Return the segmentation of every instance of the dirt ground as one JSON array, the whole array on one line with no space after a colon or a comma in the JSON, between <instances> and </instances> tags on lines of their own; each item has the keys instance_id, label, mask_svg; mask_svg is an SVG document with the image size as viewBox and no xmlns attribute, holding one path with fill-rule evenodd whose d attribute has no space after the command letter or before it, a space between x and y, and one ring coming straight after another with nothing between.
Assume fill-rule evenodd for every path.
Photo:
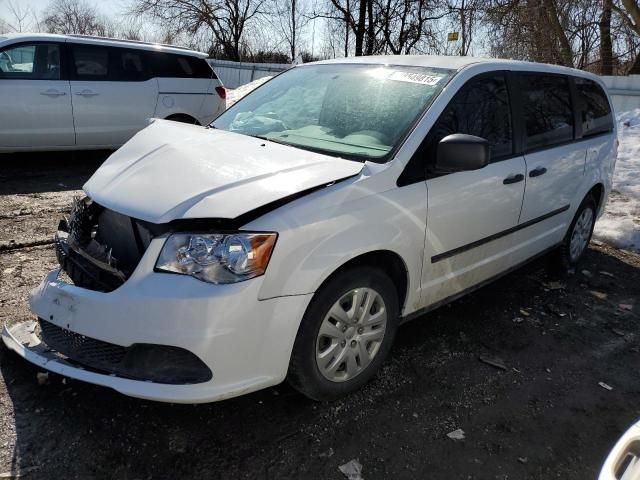
<instances>
[{"instance_id":1,"label":"dirt ground","mask_svg":"<svg viewBox=\"0 0 640 480\"><path fill-rule=\"evenodd\" d=\"M315 403L304 398L285 385L219 403L193 406L162 404L129 398L108 389L52 376L41 386L37 380L38 369L0 346L0 471L29 478L211 479L344 479L337 466L358 458L365 479L593 479L618 436L640 417L640 256L593 243L580 270L561 281L548 276L542 259L463 299L401 327L392 356L376 379L362 391L336 403ZM29 318L26 295L55 264L53 249L46 243L77 191L105 157L105 153L0 157L0 322L13 323ZM505 369L482 363L480 357L499 358ZM446 434L457 429L465 430L465 440L451 440ZM612 390L598 386L604 381Z\"/></svg>"}]
</instances>

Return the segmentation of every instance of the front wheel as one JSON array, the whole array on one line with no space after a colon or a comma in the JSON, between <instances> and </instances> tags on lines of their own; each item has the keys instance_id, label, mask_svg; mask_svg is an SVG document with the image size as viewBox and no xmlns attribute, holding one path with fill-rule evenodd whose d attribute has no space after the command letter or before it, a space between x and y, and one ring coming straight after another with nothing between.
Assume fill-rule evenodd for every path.
<instances>
[{"instance_id":1,"label":"front wheel","mask_svg":"<svg viewBox=\"0 0 640 480\"><path fill-rule=\"evenodd\" d=\"M341 272L320 289L313 298L302 320L294 346L287 378L293 387L310 398L317 400L332 400L348 394L360 388L374 376L389 353L397 329L399 312L397 291L393 283L382 271L368 267L359 267Z\"/></svg>"}]
</instances>

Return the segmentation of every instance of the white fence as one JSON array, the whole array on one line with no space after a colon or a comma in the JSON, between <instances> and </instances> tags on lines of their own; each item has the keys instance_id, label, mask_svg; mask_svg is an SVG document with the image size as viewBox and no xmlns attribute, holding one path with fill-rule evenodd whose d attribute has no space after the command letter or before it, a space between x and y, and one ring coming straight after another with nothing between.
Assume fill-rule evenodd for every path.
<instances>
[{"instance_id":1,"label":"white fence","mask_svg":"<svg viewBox=\"0 0 640 480\"><path fill-rule=\"evenodd\" d=\"M248 63L209 59L209 62L224 85L229 88L236 88L259 78L267 76L272 76L293 66L289 64L255 63Z\"/></svg>"},{"instance_id":2,"label":"white fence","mask_svg":"<svg viewBox=\"0 0 640 480\"><path fill-rule=\"evenodd\" d=\"M612 100L615 112L621 112L631 110L636 108L640 108L640 75L632 75L628 76L603 76L601 77L605 83Z\"/></svg>"}]
</instances>

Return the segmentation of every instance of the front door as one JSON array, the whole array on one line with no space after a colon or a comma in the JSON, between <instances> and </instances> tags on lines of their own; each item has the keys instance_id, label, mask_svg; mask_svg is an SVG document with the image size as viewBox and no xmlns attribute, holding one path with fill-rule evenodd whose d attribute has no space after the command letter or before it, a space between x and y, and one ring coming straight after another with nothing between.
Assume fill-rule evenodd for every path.
<instances>
[{"instance_id":1,"label":"front door","mask_svg":"<svg viewBox=\"0 0 640 480\"><path fill-rule=\"evenodd\" d=\"M525 188L525 162L522 156L514 154L510 102L504 75L501 71L474 77L461 88L433 126L418 153L425 156L427 167L428 206L421 302L422 306L428 306L457 294L505 270L511 265L510 250L513 244L513 232L517 226ZM491 146L492 162L482 169L441 175L433 170L438 141L452 133L466 133L487 139Z\"/></svg>"},{"instance_id":2,"label":"front door","mask_svg":"<svg viewBox=\"0 0 640 480\"><path fill-rule=\"evenodd\" d=\"M62 73L61 62L61 44L36 42L30 43L13 44L0 50L0 126L0 148L13 147L50 147L71 146L75 144L74 126L69 82Z\"/></svg>"},{"instance_id":3,"label":"front door","mask_svg":"<svg viewBox=\"0 0 640 480\"><path fill-rule=\"evenodd\" d=\"M71 52L72 66L71 86L77 142L81 146L118 146L123 144L139 131L148 125L148 120L153 117L158 93L157 81L151 77L144 52L140 50L84 44L69 44Z\"/></svg>"}]
</instances>

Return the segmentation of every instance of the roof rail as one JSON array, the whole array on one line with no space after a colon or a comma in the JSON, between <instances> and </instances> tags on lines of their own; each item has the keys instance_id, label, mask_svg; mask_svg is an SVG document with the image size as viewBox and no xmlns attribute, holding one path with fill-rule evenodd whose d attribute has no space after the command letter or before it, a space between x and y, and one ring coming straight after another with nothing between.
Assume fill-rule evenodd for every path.
<instances>
[{"instance_id":1,"label":"roof rail","mask_svg":"<svg viewBox=\"0 0 640 480\"><path fill-rule=\"evenodd\" d=\"M118 42L135 44L144 45L165 47L178 49L182 50L193 51L196 51L192 49L187 47L168 44L149 42L141 41L137 40L121 39L109 37L91 35L77 34L68 34L69 37L90 39L99 40L106 40Z\"/></svg>"}]
</instances>

